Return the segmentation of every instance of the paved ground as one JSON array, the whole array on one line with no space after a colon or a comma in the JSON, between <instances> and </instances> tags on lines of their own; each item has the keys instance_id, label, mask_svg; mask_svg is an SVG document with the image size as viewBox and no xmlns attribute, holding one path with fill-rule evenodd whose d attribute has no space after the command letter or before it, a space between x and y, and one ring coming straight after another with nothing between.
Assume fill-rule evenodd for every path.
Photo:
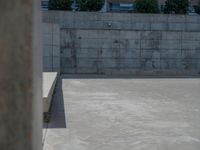
<instances>
[{"instance_id":1,"label":"paved ground","mask_svg":"<svg viewBox=\"0 0 200 150\"><path fill-rule=\"evenodd\" d=\"M57 90L52 107L52 118L51 123L44 125L44 150L200 150L200 79L130 79L94 78L86 79L82 78L72 79L64 77L58 85Z\"/></svg>"}]
</instances>

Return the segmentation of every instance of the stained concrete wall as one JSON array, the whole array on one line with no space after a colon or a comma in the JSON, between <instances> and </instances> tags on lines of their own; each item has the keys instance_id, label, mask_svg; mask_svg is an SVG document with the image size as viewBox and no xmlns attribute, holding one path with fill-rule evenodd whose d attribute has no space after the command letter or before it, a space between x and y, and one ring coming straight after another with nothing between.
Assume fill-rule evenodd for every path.
<instances>
[{"instance_id":1,"label":"stained concrete wall","mask_svg":"<svg viewBox=\"0 0 200 150\"><path fill-rule=\"evenodd\" d=\"M60 28L58 24L50 23L44 23L43 26L43 60L43 65L44 71L53 71L60 72Z\"/></svg>"},{"instance_id":2,"label":"stained concrete wall","mask_svg":"<svg viewBox=\"0 0 200 150\"><path fill-rule=\"evenodd\" d=\"M72 12L61 12L47 11L43 13L43 22L53 24L58 24L60 28L60 68L62 73L85 73L108 74L128 74L179 75L198 75L200 72L200 16L171 15L153 14L110 13Z\"/></svg>"}]
</instances>

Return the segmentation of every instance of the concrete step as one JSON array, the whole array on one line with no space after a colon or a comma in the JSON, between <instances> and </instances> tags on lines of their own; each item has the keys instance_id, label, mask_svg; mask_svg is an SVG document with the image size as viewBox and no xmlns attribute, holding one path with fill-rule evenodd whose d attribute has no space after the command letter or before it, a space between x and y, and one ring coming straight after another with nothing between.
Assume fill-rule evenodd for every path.
<instances>
[{"instance_id":1,"label":"concrete step","mask_svg":"<svg viewBox=\"0 0 200 150\"><path fill-rule=\"evenodd\" d=\"M51 102L55 87L57 79L58 73L56 72L43 72L43 112L45 113L49 112L49 107L50 109Z\"/></svg>"}]
</instances>

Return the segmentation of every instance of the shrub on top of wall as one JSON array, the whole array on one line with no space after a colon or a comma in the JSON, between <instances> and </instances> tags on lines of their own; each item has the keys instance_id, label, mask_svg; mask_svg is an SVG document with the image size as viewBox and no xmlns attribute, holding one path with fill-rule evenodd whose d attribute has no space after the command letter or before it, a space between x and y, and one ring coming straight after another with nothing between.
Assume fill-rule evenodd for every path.
<instances>
[{"instance_id":1,"label":"shrub on top of wall","mask_svg":"<svg viewBox=\"0 0 200 150\"><path fill-rule=\"evenodd\" d=\"M104 0L76 0L76 4L77 3L79 7L78 10L83 11L99 11L102 7L104 3ZM72 10L71 5L72 7L73 0L49 0L49 2L48 6L49 10Z\"/></svg>"},{"instance_id":2,"label":"shrub on top of wall","mask_svg":"<svg viewBox=\"0 0 200 150\"><path fill-rule=\"evenodd\" d=\"M158 13L160 12L159 7L158 0L136 0L135 3L135 11L138 13Z\"/></svg>"},{"instance_id":3,"label":"shrub on top of wall","mask_svg":"<svg viewBox=\"0 0 200 150\"><path fill-rule=\"evenodd\" d=\"M197 6L194 6L195 12L199 14L200 14L200 0L199 1Z\"/></svg>"},{"instance_id":4,"label":"shrub on top of wall","mask_svg":"<svg viewBox=\"0 0 200 150\"><path fill-rule=\"evenodd\" d=\"M97 11L101 10L102 7L104 3L104 0L76 0L80 7L80 11Z\"/></svg>"},{"instance_id":5,"label":"shrub on top of wall","mask_svg":"<svg viewBox=\"0 0 200 150\"><path fill-rule=\"evenodd\" d=\"M189 4L189 0L167 0L165 4L165 7L164 12L167 13L183 14L186 14L187 12L187 11Z\"/></svg>"},{"instance_id":6,"label":"shrub on top of wall","mask_svg":"<svg viewBox=\"0 0 200 150\"><path fill-rule=\"evenodd\" d=\"M49 10L71 10L72 0L49 0L48 7Z\"/></svg>"}]
</instances>

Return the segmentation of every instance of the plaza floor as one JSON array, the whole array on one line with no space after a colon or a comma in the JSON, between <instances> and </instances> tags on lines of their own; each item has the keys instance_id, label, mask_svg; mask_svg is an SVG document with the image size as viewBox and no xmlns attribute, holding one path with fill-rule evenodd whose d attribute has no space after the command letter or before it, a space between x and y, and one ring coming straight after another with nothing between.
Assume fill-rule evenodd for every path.
<instances>
[{"instance_id":1,"label":"plaza floor","mask_svg":"<svg viewBox=\"0 0 200 150\"><path fill-rule=\"evenodd\" d=\"M74 76L73 78L69 76L61 76L58 82L55 95L52 103L51 114L51 120L49 124L44 124L43 133L43 149L46 150L200 150L200 79L196 78L113 78L97 76Z\"/></svg>"}]
</instances>

